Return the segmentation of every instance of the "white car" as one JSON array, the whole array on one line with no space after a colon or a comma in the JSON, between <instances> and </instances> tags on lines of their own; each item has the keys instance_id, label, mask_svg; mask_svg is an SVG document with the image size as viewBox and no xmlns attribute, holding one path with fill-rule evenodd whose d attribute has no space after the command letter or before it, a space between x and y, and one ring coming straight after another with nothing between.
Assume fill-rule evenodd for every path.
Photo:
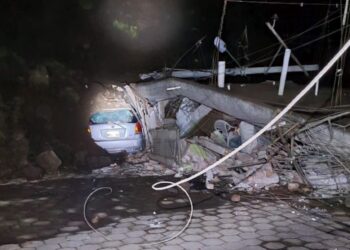
<instances>
[{"instance_id":1,"label":"white car","mask_svg":"<svg viewBox=\"0 0 350 250\"><path fill-rule=\"evenodd\" d=\"M137 117L132 109L124 108L117 109L109 110L104 110L100 112L97 112L91 115L89 121L89 128L92 138L97 145L107 151L108 153L113 154L125 151L128 153L134 153L142 150L144 145L144 139L142 131L142 126Z\"/></svg>"}]
</instances>

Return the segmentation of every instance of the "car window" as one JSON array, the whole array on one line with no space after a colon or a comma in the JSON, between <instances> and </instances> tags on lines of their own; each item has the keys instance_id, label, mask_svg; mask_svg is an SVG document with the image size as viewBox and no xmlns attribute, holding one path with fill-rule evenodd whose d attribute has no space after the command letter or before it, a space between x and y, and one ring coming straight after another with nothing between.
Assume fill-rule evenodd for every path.
<instances>
[{"instance_id":1,"label":"car window","mask_svg":"<svg viewBox=\"0 0 350 250\"><path fill-rule=\"evenodd\" d=\"M98 124L113 123L117 122L126 123L134 123L138 122L136 117L130 110L126 109L122 109L120 110L109 111L97 112L90 116L90 122L93 124Z\"/></svg>"}]
</instances>

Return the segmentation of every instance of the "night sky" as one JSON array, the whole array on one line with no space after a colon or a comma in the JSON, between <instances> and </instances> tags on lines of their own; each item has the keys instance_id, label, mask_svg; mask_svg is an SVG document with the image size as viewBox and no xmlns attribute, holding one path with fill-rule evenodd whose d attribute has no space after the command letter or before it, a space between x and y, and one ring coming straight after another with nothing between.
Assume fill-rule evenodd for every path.
<instances>
[{"instance_id":1,"label":"night sky","mask_svg":"<svg viewBox=\"0 0 350 250\"><path fill-rule=\"evenodd\" d=\"M223 2L219 0L151 0L147 1L137 0L54 0L50 1L38 0L29 1L19 0L3 0L0 4L0 30L0 48L10 50L26 60L30 67L49 59L54 59L63 63L71 68L84 70L87 75L100 78L117 78L122 75L160 69L165 66L171 67L180 55L202 37L206 36L202 47L195 52L188 55L178 66L192 68L204 68L211 67L211 58L213 54L213 40L218 31ZM232 54L239 57L238 45L243 29L247 26L249 43L248 54L277 42L264 23L272 20L272 15L277 14L279 18L275 27L279 34L285 39L306 29L324 18L328 13L333 17L340 16L340 8L335 6L308 6L253 4L229 2L227 8L222 36ZM329 37L295 52L303 63L321 63L328 59L338 47L339 33ZM339 18L326 26L322 26L287 44L292 48L339 28ZM265 55L271 56L278 47L250 56L250 62ZM316 2L326 3L339 1L321 0ZM259 65L268 65L268 61Z\"/></svg>"}]
</instances>

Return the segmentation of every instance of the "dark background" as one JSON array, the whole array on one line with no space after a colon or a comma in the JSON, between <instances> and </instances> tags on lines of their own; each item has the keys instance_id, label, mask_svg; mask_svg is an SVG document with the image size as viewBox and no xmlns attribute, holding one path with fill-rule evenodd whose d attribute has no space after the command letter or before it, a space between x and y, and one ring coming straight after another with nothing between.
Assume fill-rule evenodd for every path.
<instances>
[{"instance_id":1,"label":"dark background","mask_svg":"<svg viewBox=\"0 0 350 250\"><path fill-rule=\"evenodd\" d=\"M146 1L138 0L52 0L48 1L40 0L27 1L23 0L2 0L0 6L0 46L13 51L31 66L53 59L65 64L70 68L84 70L84 74L94 77L108 77L116 79L121 74L159 69L165 66L170 67L182 53L203 36L206 36L202 50L204 58L200 58L199 52L193 55L191 62L185 61L178 66L203 67L210 67L213 50L213 39L218 31L223 2L219 0L150 0ZM333 17L339 15L339 8L332 6L307 6L251 4L228 2L223 33L223 38L232 54L237 56L237 44L245 26L248 28L249 52L278 42L265 25L275 13L280 17L275 28L285 40L292 35L301 32L326 16L327 12L338 11ZM327 59L337 47L337 40L339 33L294 53L301 57L303 63L316 63ZM330 26L324 26L311 32L289 44L291 48L324 34L335 28L339 28L339 21L335 20ZM123 28L118 28L116 22L127 25ZM277 47L271 49L271 56ZM133 35L131 29L136 30ZM321 0L318 2L329 3Z\"/></svg>"},{"instance_id":2,"label":"dark background","mask_svg":"<svg viewBox=\"0 0 350 250\"><path fill-rule=\"evenodd\" d=\"M206 37L201 47L188 55L176 66L182 68L211 68L212 58L214 52L213 39L217 35L222 11L223 1L217 0L52 0L1 0L0 5L0 178L21 175L24 167L34 163L37 154L48 148L53 148L63 161L66 169L75 168L79 165L85 166L85 162L77 164L77 154L91 155L101 153L92 143L85 130L91 102L97 92L101 90L101 86L92 86L93 82L114 82L137 81L138 74L173 66L177 59L200 38ZM277 40L264 24L276 13L279 17L275 28L284 39L303 31L325 17L327 13L335 17L340 15L340 9L333 6L303 6L252 4L228 2L222 36L232 54L239 59L242 55L237 46L244 28L248 27L249 53L275 43L272 48L250 56L248 63L258 59L272 56L279 46ZM294 52L303 64L318 63L322 65L339 49L339 32L322 40ZM340 20L338 19L310 32L287 44L292 48L339 28ZM241 77L229 79L233 82L259 82L266 77L266 76L245 78ZM303 85L308 81L302 74L294 74L287 77ZM330 72L322 84L326 86L334 82ZM231 66L235 66L226 55L220 55ZM339 1L317 0L318 3L335 3ZM267 66L269 60L254 66ZM278 58L275 65L281 65L282 57ZM240 60L244 64L248 61Z\"/></svg>"}]
</instances>

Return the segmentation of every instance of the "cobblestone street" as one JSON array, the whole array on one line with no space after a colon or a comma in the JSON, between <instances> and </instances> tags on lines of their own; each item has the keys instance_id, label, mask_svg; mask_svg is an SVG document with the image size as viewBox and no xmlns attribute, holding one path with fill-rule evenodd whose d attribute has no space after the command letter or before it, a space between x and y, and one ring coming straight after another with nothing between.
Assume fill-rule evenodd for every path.
<instances>
[{"instance_id":1,"label":"cobblestone street","mask_svg":"<svg viewBox=\"0 0 350 250\"><path fill-rule=\"evenodd\" d=\"M81 178L6 185L0 186L0 232L0 250L26 249L30 250L79 249L83 250L106 249L258 249L350 249L350 220L349 211L340 208L327 210L323 209L316 213L311 209L296 209L284 200L272 200L247 196L238 203L229 202L216 196L197 205L199 191L190 194L194 197L195 209L193 219L188 229L177 238L163 244L155 245L146 245L153 242L165 239L177 232L185 225L189 210L185 209L166 210L157 208L157 201L161 195L150 190L150 185L156 179L150 178L133 178L123 179L113 178L87 179ZM102 192L90 201L88 217L98 219L95 225L106 237L89 230L83 219L82 209L84 200L94 187L111 186L114 192L106 197Z\"/></svg>"}]
</instances>

